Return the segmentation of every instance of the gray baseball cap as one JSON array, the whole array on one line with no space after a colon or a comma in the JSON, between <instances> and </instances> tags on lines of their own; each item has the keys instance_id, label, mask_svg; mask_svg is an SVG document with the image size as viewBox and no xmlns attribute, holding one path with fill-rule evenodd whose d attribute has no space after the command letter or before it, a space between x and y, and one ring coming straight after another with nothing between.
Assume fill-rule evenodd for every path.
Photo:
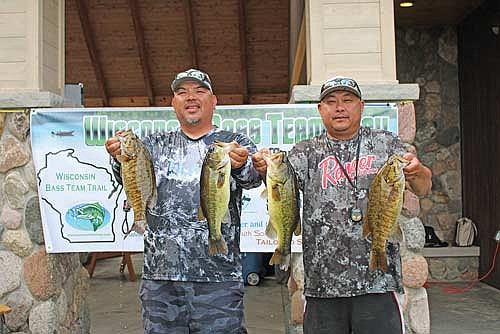
<instances>
[{"instance_id":1,"label":"gray baseball cap","mask_svg":"<svg viewBox=\"0 0 500 334\"><path fill-rule=\"evenodd\" d=\"M352 93L361 99L362 97L361 91L357 83L354 79L348 77L342 76L335 76L325 81L321 87L320 100L322 100L329 94L334 91L342 90L351 92Z\"/></svg>"},{"instance_id":2,"label":"gray baseball cap","mask_svg":"<svg viewBox=\"0 0 500 334\"><path fill-rule=\"evenodd\" d=\"M188 69L188 70L178 73L175 78L172 82L171 87L172 91L175 92L183 82L194 81L198 82L209 90L213 95L213 91L211 81L207 73L197 69Z\"/></svg>"}]
</instances>

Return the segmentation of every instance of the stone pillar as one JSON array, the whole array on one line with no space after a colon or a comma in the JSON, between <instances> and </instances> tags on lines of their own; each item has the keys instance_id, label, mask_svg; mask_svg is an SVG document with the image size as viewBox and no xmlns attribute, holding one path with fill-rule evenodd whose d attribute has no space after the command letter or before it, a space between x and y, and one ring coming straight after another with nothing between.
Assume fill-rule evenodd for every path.
<instances>
[{"instance_id":1,"label":"stone pillar","mask_svg":"<svg viewBox=\"0 0 500 334\"><path fill-rule=\"evenodd\" d=\"M348 75L354 77L360 83L397 83L396 74L394 20L393 0L373 0L369 1L349 0L307 0L306 4L307 48L307 82L312 85L316 85L335 75Z\"/></svg>"},{"instance_id":2,"label":"stone pillar","mask_svg":"<svg viewBox=\"0 0 500 334\"><path fill-rule=\"evenodd\" d=\"M12 312L5 316L8 331L23 333L89 333L90 323L84 297L88 289L88 273L81 265L78 254L74 253L62 254L47 254L45 251L35 171L31 155L29 131L29 111L6 112L0 108L0 182L1 186L0 195L0 279L0 302L12 308Z\"/></svg>"},{"instance_id":3,"label":"stone pillar","mask_svg":"<svg viewBox=\"0 0 500 334\"><path fill-rule=\"evenodd\" d=\"M88 289L88 274L81 264L77 253L57 254L47 254L45 250L35 172L30 144L29 126L30 122L28 107L64 107L63 91L64 78L64 0L8 0L0 2L0 12L2 20L0 56L0 303L9 305L13 311L5 316L7 332L44 334L61 333L87 334L90 330L90 322L85 300Z\"/></svg>"},{"instance_id":4,"label":"stone pillar","mask_svg":"<svg viewBox=\"0 0 500 334\"><path fill-rule=\"evenodd\" d=\"M423 250L425 242L425 231L422 222L418 217L420 212L420 199L409 190L405 190L404 197L403 208L398 220L399 225L403 233L404 239L400 247L404 293L402 300L404 323L408 334L430 334L430 318L427 292L423 286L427 280L429 271L427 262L423 255ZM398 122L399 136L408 147L408 151L417 153L413 145L416 135L416 121L415 110L413 102L400 102L398 105Z\"/></svg>"}]
</instances>

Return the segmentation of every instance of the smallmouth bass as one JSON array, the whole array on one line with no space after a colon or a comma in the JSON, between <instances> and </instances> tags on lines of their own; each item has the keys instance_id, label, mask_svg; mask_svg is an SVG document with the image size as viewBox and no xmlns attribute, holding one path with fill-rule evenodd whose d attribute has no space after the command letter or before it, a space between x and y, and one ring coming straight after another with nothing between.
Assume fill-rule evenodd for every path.
<instances>
[{"instance_id":1,"label":"smallmouth bass","mask_svg":"<svg viewBox=\"0 0 500 334\"><path fill-rule=\"evenodd\" d=\"M145 145L130 129L121 133L118 137L121 144L121 154L115 158L121 163L121 174L123 185L127 199L134 212L134 221L132 226L126 233L124 237L125 239L132 230L141 234L145 231L147 225L146 216L146 208L152 208L156 205L157 199L157 190L154 169L150 154Z\"/></svg>"},{"instance_id":2,"label":"smallmouth bass","mask_svg":"<svg viewBox=\"0 0 500 334\"><path fill-rule=\"evenodd\" d=\"M402 235L401 230L397 222L397 218L401 211L403 202L403 194L405 187L405 179L403 169L409 161L398 155L392 155L377 173L370 187L369 193L367 213L364 220L363 227L363 237L367 237L371 235L372 239L371 246L371 253L369 265L369 270L373 271L377 269L387 272L386 240L390 238L398 240L402 240Z\"/></svg>"}]
</instances>

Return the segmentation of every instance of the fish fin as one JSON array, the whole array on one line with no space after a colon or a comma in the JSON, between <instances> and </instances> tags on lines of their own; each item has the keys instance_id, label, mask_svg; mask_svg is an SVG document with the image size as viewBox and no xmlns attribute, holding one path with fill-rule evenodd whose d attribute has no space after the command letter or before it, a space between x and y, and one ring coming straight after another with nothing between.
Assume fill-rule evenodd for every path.
<instances>
[{"instance_id":1,"label":"fish fin","mask_svg":"<svg viewBox=\"0 0 500 334\"><path fill-rule=\"evenodd\" d=\"M261 194L260 195L261 198L267 200L268 198L268 192L267 187L264 187L264 188Z\"/></svg>"},{"instance_id":2,"label":"fish fin","mask_svg":"<svg viewBox=\"0 0 500 334\"><path fill-rule=\"evenodd\" d=\"M295 235L298 236L301 234L301 224L300 220L299 220L295 229L294 232Z\"/></svg>"},{"instance_id":3,"label":"fish fin","mask_svg":"<svg viewBox=\"0 0 500 334\"><path fill-rule=\"evenodd\" d=\"M362 226L362 236L363 238L367 238L372 233L372 229L371 226L366 218L366 216Z\"/></svg>"},{"instance_id":4,"label":"fish fin","mask_svg":"<svg viewBox=\"0 0 500 334\"><path fill-rule=\"evenodd\" d=\"M225 182L225 173L221 172L220 172L218 176L217 185L218 188L220 188L224 186Z\"/></svg>"},{"instance_id":5,"label":"fish fin","mask_svg":"<svg viewBox=\"0 0 500 334\"><path fill-rule=\"evenodd\" d=\"M198 209L198 220L202 220L206 219L205 215L204 214L201 206L199 206Z\"/></svg>"},{"instance_id":6,"label":"fish fin","mask_svg":"<svg viewBox=\"0 0 500 334\"><path fill-rule=\"evenodd\" d=\"M374 252L372 249L372 253L370 259L369 270L372 272L378 269L382 270L383 272L387 272L387 260L385 252L380 253Z\"/></svg>"},{"instance_id":7,"label":"fish fin","mask_svg":"<svg viewBox=\"0 0 500 334\"><path fill-rule=\"evenodd\" d=\"M217 254L225 254L225 256L228 252L227 245L222 235L220 239L208 239L208 247L209 255L213 256Z\"/></svg>"},{"instance_id":8,"label":"fish fin","mask_svg":"<svg viewBox=\"0 0 500 334\"><path fill-rule=\"evenodd\" d=\"M389 237L391 241L395 241L400 243L403 242L404 238L404 236L401 228L399 224L397 223L395 223L392 230L389 235Z\"/></svg>"},{"instance_id":9,"label":"fish fin","mask_svg":"<svg viewBox=\"0 0 500 334\"><path fill-rule=\"evenodd\" d=\"M276 239L277 237L277 233L275 229L272 225L271 221L269 221L266 227L266 229L265 233L268 238L272 239Z\"/></svg>"},{"instance_id":10,"label":"fish fin","mask_svg":"<svg viewBox=\"0 0 500 334\"><path fill-rule=\"evenodd\" d=\"M230 210L228 209L225 214L222 220L222 223L231 223L231 219Z\"/></svg>"},{"instance_id":11,"label":"fish fin","mask_svg":"<svg viewBox=\"0 0 500 334\"><path fill-rule=\"evenodd\" d=\"M282 264L282 254L280 250L278 249L276 249L271 258L269 262L270 265L277 265Z\"/></svg>"},{"instance_id":12,"label":"fish fin","mask_svg":"<svg viewBox=\"0 0 500 334\"><path fill-rule=\"evenodd\" d=\"M158 197L157 199L157 196L156 185L149 199L147 202L147 206L149 209L153 209L156 205Z\"/></svg>"},{"instance_id":13,"label":"fish fin","mask_svg":"<svg viewBox=\"0 0 500 334\"><path fill-rule=\"evenodd\" d=\"M155 167L151 166L152 174L151 182L152 192L150 197L147 203L147 207L151 209L156 205L158 197L158 194L156 184L156 180L154 176L154 168Z\"/></svg>"},{"instance_id":14,"label":"fish fin","mask_svg":"<svg viewBox=\"0 0 500 334\"><path fill-rule=\"evenodd\" d=\"M277 201L281 201L281 197L279 189L279 185L277 184L276 184L272 186L272 190L271 195L273 200Z\"/></svg>"},{"instance_id":15,"label":"fish fin","mask_svg":"<svg viewBox=\"0 0 500 334\"><path fill-rule=\"evenodd\" d=\"M294 234L297 236L301 234L301 230L302 228L301 223L302 225L302 220L300 215L300 211L298 208L296 211L296 215L295 220L296 218L297 225L294 231Z\"/></svg>"}]
</instances>

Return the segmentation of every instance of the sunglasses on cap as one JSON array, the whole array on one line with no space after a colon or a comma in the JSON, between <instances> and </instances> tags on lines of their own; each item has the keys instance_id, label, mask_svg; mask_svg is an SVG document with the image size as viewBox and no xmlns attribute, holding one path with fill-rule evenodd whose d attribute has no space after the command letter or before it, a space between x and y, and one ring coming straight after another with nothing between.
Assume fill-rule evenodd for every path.
<instances>
[{"instance_id":1,"label":"sunglasses on cap","mask_svg":"<svg viewBox=\"0 0 500 334\"><path fill-rule=\"evenodd\" d=\"M361 91L356 81L350 78L346 77L335 77L328 80L322 85L321 89L320 100L322 100L325 96L334 91L339 90L346 90L351 92L360 98L361 98Z\"/></svg>"},{"instance_id":2,"label":"sunglasses on cap","mask_svg":"<svg viewBox=\"0 0 500 334\"><path fill-rule=\"evenodd\" d=\"M171 87L174 92L179 86L182 82L189 81L185 79L193 79L200 82L203 86L210 90L213 94L212 88L211 81L208 75L208 74L196 69L189 69L189 70L182 72L178 73L172 83Z\"/></svg>"},{"instance_id":3,"label":"sunglasses on cap","mask_svg":"<svg viewBox=\"0 0 500 334\"><path fill-rule=\"evenodd\" d=\"M178 73L176 76L175 80L176 80L188 77L193 78L195 78L202 81L206 81L206 80L210 81L210 80L207 74L199 70L193 69L191 69L186 71Z\"/></svg>"}]
</instances>

